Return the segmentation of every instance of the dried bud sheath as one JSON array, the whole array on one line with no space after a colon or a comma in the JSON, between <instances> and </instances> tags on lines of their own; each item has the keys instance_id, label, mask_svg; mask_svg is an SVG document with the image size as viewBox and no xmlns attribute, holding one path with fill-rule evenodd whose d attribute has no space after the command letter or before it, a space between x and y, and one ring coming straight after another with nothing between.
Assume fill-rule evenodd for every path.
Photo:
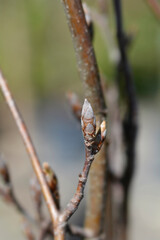
<instances>
[{"instance_id":1,"label":"dried bud sheath","mask_svg":"<svg viewBox=\"0 0 160 240\"><path fill-rule=\"evenodd\" d=\"M106 129L106 121L103 121L101 124L99 129L96 135L95 140L93 144L93 153L95 154L99 152L101 148L106 137L107 130Z\"/></svg>"}]
</instances>

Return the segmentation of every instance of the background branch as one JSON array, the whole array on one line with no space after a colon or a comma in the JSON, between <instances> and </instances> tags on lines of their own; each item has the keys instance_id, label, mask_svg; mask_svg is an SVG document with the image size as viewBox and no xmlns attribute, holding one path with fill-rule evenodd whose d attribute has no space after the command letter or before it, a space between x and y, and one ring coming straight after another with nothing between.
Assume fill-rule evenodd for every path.
<instances>
[{"instance_id":1,"label":"background branch","mask_svg":"<svg viewBox=\"0 0 160 240\"><path fill-rule=\"evenodd\" d=\"M160 20L160 2L159 4L158 0L145 0L148 5L154 14L157 19Z\"/></svg>"},{"instance_id":2,"label":"background branch","mask_svg":"<svg viewBox=\"0 0 160 240\"><path fill-rule=\"evenodd\" d=\"M124 89L125 95L126 106L127 108L123 122L123 134L126 147L126 164L122 179L122 185L124 193L124 197L122 207L122 215L123 229L124 229L122 238L126 240L127 234L128 212L128 202L130 187L132 180L135 168L135 148L137 132L137 103L134 83L130 65L128 59L126 51L126 36L124 32L123 26L122 13L121 0L113 0L115 13L117 32L117 36L118 42L121 58L118 68L118 80L124 79L125 87Z\"/></svg>"}]
</instances>

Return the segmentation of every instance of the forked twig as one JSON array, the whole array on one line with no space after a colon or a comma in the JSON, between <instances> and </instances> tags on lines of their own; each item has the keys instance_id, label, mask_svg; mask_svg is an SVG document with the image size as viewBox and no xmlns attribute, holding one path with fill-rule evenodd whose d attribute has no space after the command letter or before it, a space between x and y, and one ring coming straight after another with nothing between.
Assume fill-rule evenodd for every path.
<instances>
[{"instance_id":1,"label":"forked twig","mask_svg":"<svg viewBox=\"0 0 160 240\"><path fill-rule=\"evenodd\" d=\"M0 73L0 86L3 95L14 118L22 137L29 155L35 172L40 184L42 191L44 197L48 207L51 217L53 226L52 230L53 230L55 240L65 240L65 233L68 219L70 218L77 209L83 197L84 190L87 180L90 167L94 159L94 155L99 152L102 146L106 136L106 125L104 120L96 134L96 123L95 118L92 107L86 99L83 106L82 115L82 120L81 120L86 152L86 158L84 166L82 173L79 177L79 181L78 186L76 192L74 196L69 203L64 211L60 212L59 209L59 204L57 196L57 192L58 190L57 185L57 181L55 176L48 164L44 163L43 170L46 176L44 176L36 153L27 129L23 120L19 113L5 80L4 79ZM29 228L25 228L25 233L29 240L34 238ZM46 228L40 233L42 238L48 231L47 227L50 227L50 225L44 227ZM7 182L10 175L4 173ZM0 191L3 195L3 192L0 188Z\"/></svg>"},{"instance_id":2,"label":"forked twig","mask_svg":"<svg viewBox=\"0 0 160 240\"><path fill-rule=\"evenodd\" d=\"M33 223L34 222L35 222L34 220L29 214L23 207L16 197L12 183L9 169L6 163L2 160L0 160L0 175L2 178L4 182L5 186L5 188L0 188L0 194L3 198L6 201L13 204L20 213L26 218Z\"/></svg>"}]
</instances>

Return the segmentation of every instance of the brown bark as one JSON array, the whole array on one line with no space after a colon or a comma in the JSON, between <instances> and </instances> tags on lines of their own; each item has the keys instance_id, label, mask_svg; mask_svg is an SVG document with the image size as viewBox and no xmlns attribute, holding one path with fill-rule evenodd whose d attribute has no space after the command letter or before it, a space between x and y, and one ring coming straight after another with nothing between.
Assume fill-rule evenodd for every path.
<instances>
[{"instance_id":1,"label":"brown bark","mask_svg":"<svg viewBox=\"0 0 160 240\"><path fill-rule=\"evenodd\" d=\"M100 78L96 60L94 50L92 44L90 35L82 6L81 0L74 1L72 0L62 0L62 1L66 14L73 41L77 59L79 73L83 83L85 91L85 96L91 104L96 115L97 120L99 123L106 118L106 107L103 93L100 81ZM104 145L102 149L95 159L91 168L90 175L90 180L89 195L87 203L87 211L85 223L86 228L90 228L97 234L101 234L104 217L104 215L106 192L106 166L107 162L106 157L106 146Z\"/></svg>"}]
</instances>

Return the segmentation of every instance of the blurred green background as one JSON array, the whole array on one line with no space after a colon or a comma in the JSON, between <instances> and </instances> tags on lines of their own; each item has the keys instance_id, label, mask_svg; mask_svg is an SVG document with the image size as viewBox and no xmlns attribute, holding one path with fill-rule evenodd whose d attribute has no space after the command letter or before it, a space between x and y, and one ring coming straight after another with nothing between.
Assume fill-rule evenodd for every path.
<instances>
[{"instance_id":1,"label":"blurred green background","mask_svg":"<svg viewBox=\"0 0 160 240\"><path fill-rule=\"evenodd\" d=\"M49 98L60 94L64 94L67 90L73 90L80 93L82 89L79 79L77 71L75 58L72 43L62 6L60 1L46 0L0 0L0 67L3 72L10 83L12 88L24 99L32 95L38 99ZM160 70L159 66L160 62L160 23L154 16L146 4L145 0L141 1L137 0L123 0L123 6L124 20L126 32L133 32L135 35L133 43L129 50L130 59L132 65L138 94L143 97L150 96L156 96L159 91L160 81ZM115 77L115 66L109 60L104 40L98 28L96 26L94 43L98 61L101 72L106 75L108 81L112 81ZM112 2L108 0L109 4L109 24L115 37L115 29L113 12L112 7ZM89 5L94 1L88 0Z\"/></svg>"},{"instance_id":2,"label":"blurred green background","mask_svg":"<svg viewBox=\"0 0 160 240\"><path fill-rule=\"evenodd\" d=\"M78 175L83 164L84 158L84 148L82 134L79 125L71 114L70 108L66 102L65 93L69 90L83 95L83 88L77 70L76 61L72 42L62 5L60 0L0 0L0 68L8 82L28 126L41 160L49 162L59 178L60 192L62 196L62 206L66 206L67 202L74 193ZM160 166L159 158L160 154L160 100L160 24L146 4L146 0L123 0L124 23L126 32L135 34L133 42L128 52L134 75L139 100L139 136L137 144L137 167L133 185L131 200L131 212L130 239L160 240L160 225L160 191L158 191L160 184L159 170ZM28 184L32 169L20 137L10 114L4 102L0 100L0 153L3 152L11 170L12 177L18 199L32 212L33 206L30 196ZM20 230L20 221L14 208L10 207L0 200L0 239L25 239ZM96 23L94 43L97 58L101 74L106 76L106 83L110 84L115 80L116 74L115 65L110 61L105 41ZM109 23L116 44L116 34L112 2L109 0ZM72 220L75 223L82 223L86 197ZM97 0L87 0L88 5L96 5ZM18 170L14 167L18 165Z\"/></svg>"}]
</instances>

